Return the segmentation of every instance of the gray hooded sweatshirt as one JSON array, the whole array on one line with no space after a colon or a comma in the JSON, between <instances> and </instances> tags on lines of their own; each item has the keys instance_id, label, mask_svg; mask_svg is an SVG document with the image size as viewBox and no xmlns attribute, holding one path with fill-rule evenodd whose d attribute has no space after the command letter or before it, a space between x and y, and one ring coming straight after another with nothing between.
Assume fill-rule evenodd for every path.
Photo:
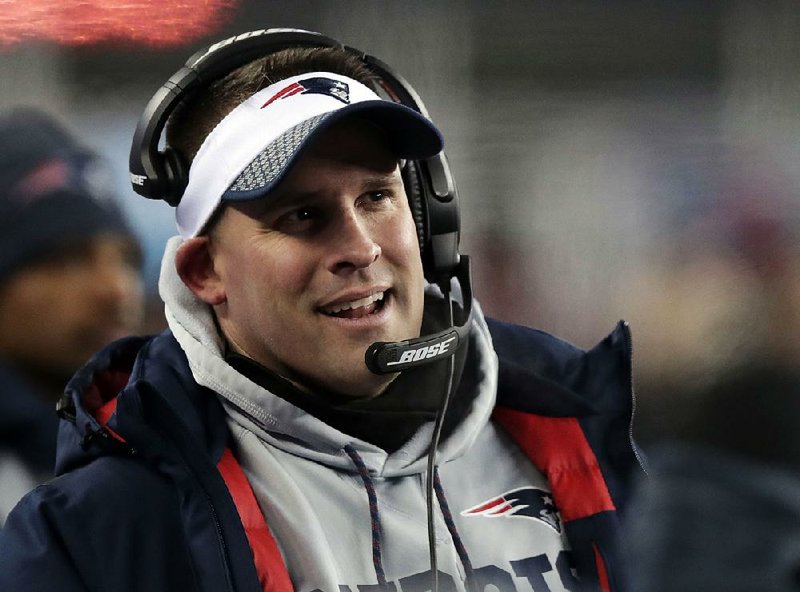
<instances>
[{"instance_id":1,"label":"gray hooded sweatshirt","mask_svg":"<svg viewBox=\"0 0 800 592\"><path fill-rule=\"evenodd\" d=\"M404 592L431 589L426 507L426 464L434 422L426 422L398 449L390 452L338 430L245 377L224 360L224 342L217 330L210 307L198 300L178 278L173 260L181 239L177 236L169 241L163 260L160 287L169 326L187 356L195 381L219 394L226 409L235 452L280 549L296 591L363 592L387 583ZM565 591L574 585L565 536L545 478L508 437L489 420L496 398L498 367L489 332L477 303L470 335L472 402L438 446L437 495L434 511L439 587L443 592L462 591L493 585L500 591Z\"/></svg>"}]
</instances>

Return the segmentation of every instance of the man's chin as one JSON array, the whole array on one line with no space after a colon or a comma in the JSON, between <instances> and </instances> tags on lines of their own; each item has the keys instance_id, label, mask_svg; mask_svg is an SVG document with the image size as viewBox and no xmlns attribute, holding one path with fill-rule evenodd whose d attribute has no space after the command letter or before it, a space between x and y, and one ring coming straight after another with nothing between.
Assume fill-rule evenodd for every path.
<instances>
[{"instance_id":1,"label":"man's chin","mask_svg":"<svg viewBox=\"0 0 800 592\"><path fill-rule=\"evenodd\" d=\"M347 378L328 383L331 389L346 397L354 399L367 399L376 397L382 394L398 375L396 374L378 375L370 372L364 364L364 369L349 373Z\"/></svg>"},{"instance_id":2,"label":"man's chin","mask_svg":"<svg viewBox=\"0 0 800 592\"><path fill-rule=\"evenodd\" d=\"M362 357L345 364L340 359L337 364L325 364L324 361L314 367L294 370L287 366L275 371L295 385L299 389L316 395L324 399L327 392L335 398L342 397L349 399L366 399L378 396L384 392L398 374L377 375L368 370Z\"/></svg>"},{"instance_id":3,"label":"man's chin","mask_svg":"<svg viewBox=\"0 0 800 592\"><path fill-rule=\"evenodd\" d=\"M350 368L347 372L337 372L338 376L326 379L323 384L335 392L349 399L370 399L382 394L398 375L394 374L374 374L367 369L365 363L363 369L354 370Z\"/></svg>"}]
</instances>

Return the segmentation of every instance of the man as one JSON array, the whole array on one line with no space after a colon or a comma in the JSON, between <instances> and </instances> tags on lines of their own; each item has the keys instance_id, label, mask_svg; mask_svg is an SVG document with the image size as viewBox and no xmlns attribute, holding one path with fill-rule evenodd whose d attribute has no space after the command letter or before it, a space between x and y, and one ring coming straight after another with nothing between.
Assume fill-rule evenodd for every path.
<instances>
[{"instance_id":1,"label":"man","mask_svg":"<svg viewBox=\"0 0 800 592\"><path fill-rule=\"evenodd\" d=\"M0 300L0 523L23 494L54 474L57 424L56 403L71 375L99 348L137 328L142 314L142 295L136 241L100 181L101 163L56 121L44 113L30 109L18 109L0 116Z\"/></svg>"},{"instance_id":2,"label":"man","mask_svg":"<svg viewBox=\"0 0 800 592\"><path fill-rule=\"evenodd\" d=\"M359 53L298 33L297 45L253 53L250 42L270 44L272 32L256 32L217 44L190 65L200 73L204 60L218 69L216 80L183 97L171 80L153 100L177 95L167 132L171 171L164 183L181 176L176 159L192 163L176 212L180 235L167 243L160 286L171 330L151 340L129 339L103 351L73 379L62 412L65 418L58 480L25 499L11 516L0 541L0 581L15 589L33 589L55 576L62 589L157 590L481 590L490 585L502 590L623 590L623 572L616 549L617 508L625 499L625 482L636 461L629 435L631 405L628 335L624 326L589 353L535 331L485 320L462 281L464 300L453 316L466 324L462 340L447 313L450 275L428 282L414 214L414 187L402 177L416 163L440 154L442 138L429 119L372 91L379 76ZM240 52L247 58L222 72L217 58ZM145 172L132 174L134 184L145 190L159 180ZM444 420L436 418L448 395L452 400ZM157 145L156 135L140 144Z\"/></svg>"}]
</instances>

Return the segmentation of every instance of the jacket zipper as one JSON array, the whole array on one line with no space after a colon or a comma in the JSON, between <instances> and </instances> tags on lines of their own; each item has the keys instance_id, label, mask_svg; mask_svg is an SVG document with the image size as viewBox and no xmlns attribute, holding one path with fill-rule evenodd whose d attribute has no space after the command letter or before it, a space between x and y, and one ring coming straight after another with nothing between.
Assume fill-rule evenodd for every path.
<instances>
[{"instance_id":1,"label":"jacket zipper","mask_svg":"<svg viewBox=\"0 0 800 592\"><path fill-rule=\"evenodd\" d=\"M231 576L231 568L228 561L227 554L227 547L224 539L220 522L214 505L210 497L206 493L206 499L211 513L214 526L216 533L219 546L225 574L227 589L233 592L234 588Z\"/></svg>"},{"instance_id":2,"label":"jacket zipper","mask_svg":"<svg viewBox=\"0 0 800 592\"><path fill-rule=\"evenodd\" d=\"M210 512L218 544L219 551L226 582L226 590L230 592L235 592L232 568L227 553L227 548L220 520L212 497L203 485L201 479L186 459L178 444L174 444L183 464L194 482L195 488L201 491ZM159 417L154 420L157 427L162 429L166 429L168 425L162 417ZM161 396L159 403L161 405L166 405L166 409L170 409ZM202 584L198 580L199 588L202 589Z\"/></svg>"}]
</instances>

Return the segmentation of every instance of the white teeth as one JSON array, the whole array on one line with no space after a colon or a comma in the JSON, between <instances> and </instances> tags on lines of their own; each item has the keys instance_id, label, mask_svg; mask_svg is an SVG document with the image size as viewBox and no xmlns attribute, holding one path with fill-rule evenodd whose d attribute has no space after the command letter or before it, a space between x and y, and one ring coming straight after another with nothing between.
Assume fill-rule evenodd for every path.
<instances>
[{"instance_id":1,"label":"white teeth","mask_svg":"<svg viewBox=\"0 0 800 592\"><path fill-rule=\"evenodd\" d=\"M384 297L384 292L377 292L366 297L349 302L329 307L326 307L322 309L325 314L334 314L342 311L366 306L375 302L382 300Z\"/></svg>"}]
</instances>

